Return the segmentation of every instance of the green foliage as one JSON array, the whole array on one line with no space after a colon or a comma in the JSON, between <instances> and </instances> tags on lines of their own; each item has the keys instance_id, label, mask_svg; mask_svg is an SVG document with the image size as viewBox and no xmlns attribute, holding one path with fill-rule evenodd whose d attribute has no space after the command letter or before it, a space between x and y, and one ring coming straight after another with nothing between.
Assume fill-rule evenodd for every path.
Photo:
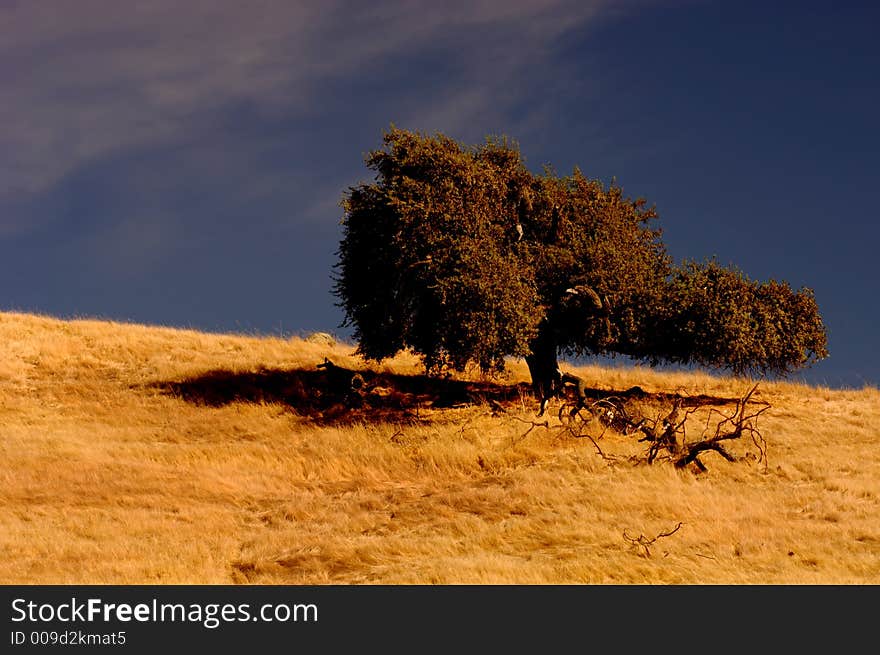
<instances>
[{"instance_id":1,"label":"green foliage","mask_svg":"<svg viewBox=\"0 0 880 655\"><path fill-rule=\"evenodd\" d=\"M806 288L794 293L787 283L772 280L766 283L752 281L740 271L721 267L717 262L711 261L703 264L689 262L675 272L670 284L664 311L665 315L658 331L659 341L655 350L655 358L686 363L693 362L711 367L726 368L738 373L782 374L827 357L825 330L812 291Z\"/></svg>"},{"instance_id":2,"label":"green foliage","mask_svg":"<svg viewBox=\"0 0 880 655\"><path fill-rule=\"evenodd\" d=\"M381 360L406 346L423 355L430 370L446 365L460 369L473 360L484 370L502 368L505 355L527 355L529 342L536 336L540 314L530 310L540 303L532 268L522 265L510 212L518 200L517 179L530 180L517 151L502 142L489 142L481 149L465 149L443 135L429 138L393 129L385 137L386 149L370 153L366 164L377 173L377 182L352 188L344 200L345 236L341 243L337 291L364 356Z\"/></svg>"},{"instance_id":3,"label":"green foliage","mask_svg":"<svg viewBox=\"0 0 880 655\"><path fill-rule=\"evenodd\" d=\"M747 371L783 373L826 356L824 327L811 291L794 292L784 283L759 284L713 262L673 267L653 222L657 214L641 200L628 200L620 187L588 179L578 170L563 178L548 170L537 176L526 168L516 145L503 138L490 138L481 146L464 146L441 134L428 136L392 127L384 136L384 147L369 154L366 161L376 180L349 189L342 200L344 233L340 245L335 290L364 356L379 360L407 347L422 355L429 370L449 366L459 370L472 361L485 371L501 369L507 355L543 358L542 372L555 370L556 353L584 354L619 353L654 363L668 361Z\"/></svg>"}]
</instances>

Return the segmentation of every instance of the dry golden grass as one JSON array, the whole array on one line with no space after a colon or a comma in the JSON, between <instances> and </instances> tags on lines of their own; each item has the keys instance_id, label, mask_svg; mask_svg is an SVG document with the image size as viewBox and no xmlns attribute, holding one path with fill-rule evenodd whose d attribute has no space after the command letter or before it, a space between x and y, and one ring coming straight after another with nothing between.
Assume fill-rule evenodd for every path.
<instances>
[{"instance_id":1,"label":"dry golden grass","mask_svg":"<svg viewBox=\"0 0 880 655\"><path fill-rule=\"evenodd\" d=\"M774 406L761 422L769 447L769 468L707 455L708 474L668 466L608 465L589 441L539 427L523 437L526 425L508 416L491 417L483 406L430 412L420 425L370 424L321 427L279 403L234 402L217 407L193 404L156 386L220 369L237 372L314 367L325 355L348 367L364 367L347 346L321 346L298 339L256 338L94 321L68 321L4 312L0 318L0 583L734 583L879 583L880 579L880 394L876 389L841 391L782 383L761 384L761 398ZM585 367L578 372L599 389L624 389L637 384L648 390L740 396L748 382L697 374L664 374L649 370ZM655 543L649 554L625 541L622 534L653 536L682 522L680 531ZM634 438L605 433L602 449L624 455L641 450ZM417 373L417 360L403 356L387 364L395 372ZM512 364L511 381L526 379L522 364ZM535 417L531 405L514 413L527 421Z\"/></svg>"}]
</instances>

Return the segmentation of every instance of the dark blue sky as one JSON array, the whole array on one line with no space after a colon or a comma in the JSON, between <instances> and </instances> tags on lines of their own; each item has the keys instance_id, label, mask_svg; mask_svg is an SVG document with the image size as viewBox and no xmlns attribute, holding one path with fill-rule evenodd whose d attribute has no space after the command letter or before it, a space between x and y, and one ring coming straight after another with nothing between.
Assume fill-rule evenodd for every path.
<instances>
[{"instance_id":1,"label":"dark blue sky","mask_svg":"<svg viewBox=\"0 0 880 655\"><path fill-rule=\"evenodd\" d=\"M390 123L426 132L440 131L468 143L502 132L518 140L528 163L536 171L547 162L564 174L577 164L588 176L620 182L628 194L656 204L668 249L676 259L715 256L758 279L774 278L813 288L829 332L830 359L793 377L834 386L880 385L877 249L880 237L875 211L880 175L878 2L488 1L478 2L174 2L119 3L112 0L0 2L0 308L70 316L92 316L214 330L286 334L322 329L345 335L331 292L331 268L340 234L338 201L347 186L371 177L361 161Z\"/></svg>"}]
</instances>

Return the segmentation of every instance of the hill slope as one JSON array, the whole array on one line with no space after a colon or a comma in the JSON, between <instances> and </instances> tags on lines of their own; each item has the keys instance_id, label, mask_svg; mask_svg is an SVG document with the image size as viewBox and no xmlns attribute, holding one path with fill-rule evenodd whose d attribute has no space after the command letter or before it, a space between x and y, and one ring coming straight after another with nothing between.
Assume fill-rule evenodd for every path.
<instances>
[{"instance_id":1,"label":"hill slope","mask_svg":"<svg viewBox=\"0 0 880 655\"><path fill-rule=\"evenodd\" d=\"M489 405L456 403L444 410L412 404L403 412L347 422L324 407L305 412L291 401L324 357L350 368L365 368L348 346L228 335L95 321L69 321L0 312L0 583L880 583L880 394L876 389L841 391L779 383L761 384L761 399L773 404L760 425L768 443L769 467L705 456L708 473L674 469L669 465L608 464L588 439L575 439L558 428L553 409L549 426L529 429L535 403L509 386L505 412L493 417ZM648 391L680 391L738 397L749 387L747 381L645 370L586 367L578 373L597 389L620 390L638 384ZM606 432L600 441L603 451L626 456L645 451L634 437ZM622 535L653 537L682 522L680 530L643 550ZM383 367L386 373L416 374L417 360L401 356ZM526 379L524 367L514 362L509 383Z\"/></svg>"}]
</instances>

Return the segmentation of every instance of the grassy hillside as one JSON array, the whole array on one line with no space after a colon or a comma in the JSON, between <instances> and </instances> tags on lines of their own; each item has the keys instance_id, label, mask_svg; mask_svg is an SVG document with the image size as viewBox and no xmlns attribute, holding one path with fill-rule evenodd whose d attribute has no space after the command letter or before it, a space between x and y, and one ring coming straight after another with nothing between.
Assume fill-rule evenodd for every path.
<instances>
[{"instance_id":1,"label":"grassy hillside","mask_svg":"<svg viewBox=\"0 0 880 655\"><path fill-rule=\"evenodd\" d=\"M281 339L223 335L95 321L69 321L0 312L0 583L880 583L880 393L875 389L840 391L781 383L761 384L759 397L773 405L760 424L768 445L768 467L749 461L729 463L712 453L703 458L710 471L605 462L588 439L575 439L557 427L554 407L550 427L529 430L535 404L512 387L504 403L508 412L493 416L489 405L454 403L444 410L411 403L408 410L346 421L345 412L318 401L306 412L290 398L302 398L316 365L328 357L338 365L363 368L350 347ZM611 391L640 385L644 390L739 397L749 382L708 376L587 367L578 371L590 385ZM604 452L624 457L645 452L635 437L606 432L599 442ZM679 531L652 544L649 554L622 535L653 537L682 522ZM403 356L387 364L385 373L417 374L418 361ZM514 362L506 385L527 379L523 366Z\"/></svg>"}]
</instances>

